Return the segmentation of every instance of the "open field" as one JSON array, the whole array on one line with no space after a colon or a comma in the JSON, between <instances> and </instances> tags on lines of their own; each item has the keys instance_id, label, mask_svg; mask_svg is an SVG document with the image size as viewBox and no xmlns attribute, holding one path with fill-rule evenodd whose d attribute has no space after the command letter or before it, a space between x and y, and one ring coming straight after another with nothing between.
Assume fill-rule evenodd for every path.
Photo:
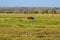
<instances>
[{"instance_id":1,"label":"open field","mask_svg":"<svg viewBox=\"0 0 60 40\"><path fill-rule=\"evenodd\" d=\"M0 40L60 40L60 14L0 14ZM32 20L26 19L30 16L34 17L34 20Z\"/></svg>"}]
</instances>

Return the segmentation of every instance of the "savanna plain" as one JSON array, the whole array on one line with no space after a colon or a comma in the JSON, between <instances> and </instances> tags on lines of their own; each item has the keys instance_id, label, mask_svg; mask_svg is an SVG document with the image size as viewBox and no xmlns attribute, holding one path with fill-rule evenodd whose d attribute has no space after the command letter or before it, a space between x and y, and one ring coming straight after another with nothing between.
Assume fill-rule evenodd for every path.
<instances>
[{"instance_id":1,"label":"savanna plain","mask_svg":"<svg viewBox=\"0 0 60 40\"><path fill-rule=\"evenodd\" d=\"M0 40L60 40L60 14L0 14ZM28 17L32 17L35 19L28 19Z\"/></svg>"}]
</instances>

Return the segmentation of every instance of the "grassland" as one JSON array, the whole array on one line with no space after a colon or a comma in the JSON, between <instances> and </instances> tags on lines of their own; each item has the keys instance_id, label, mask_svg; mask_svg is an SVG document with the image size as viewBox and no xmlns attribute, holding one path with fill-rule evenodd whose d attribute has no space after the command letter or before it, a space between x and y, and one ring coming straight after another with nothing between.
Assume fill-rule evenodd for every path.
<instances>
[{"instance_id":1,"label":"grassland","mask_svg":"<svg viewBox=\"0 0 60 40\"><path fill-rule=\"evenodd\" d=\"M0 40L60 40L60 14L0 14ZM30 16L34 17L34 20L30 20L26 18L29 17Z\"/></svg>"}]
</instances>

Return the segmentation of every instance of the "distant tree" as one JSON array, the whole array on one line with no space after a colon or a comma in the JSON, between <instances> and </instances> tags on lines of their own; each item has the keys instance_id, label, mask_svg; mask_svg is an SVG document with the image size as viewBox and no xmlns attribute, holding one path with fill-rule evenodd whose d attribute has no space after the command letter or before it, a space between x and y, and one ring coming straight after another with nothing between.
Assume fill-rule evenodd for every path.
<instances>
[{"instance_id":1,"label":"distant tree","mask_svg":"<svg viewBox=\"0 0 60 40\"><path fill-rule=\"evenodd\" d=\"M23 10L24 15L25 14L29 14L29 10L27 9L25 10Z\"/></svg>"},{"instance_id":2,"label":"distant tree","mask_svg":"<svg viewBox=\"0 0 60 40\"><path fill-rule=\"evenodd\" d=\"M44 13L48 14L49 9L47 9L43 11L45 12Z\"/></svg>"},{"instance_id":3,"label":"distant tree","mask_svg":"<svg viewBox=\"0 0 60 40\"><path fill-rule=\"evenodd\" d=\"M13 13L13 10L9 9L7 9L6 13Z\"/></svg>"},{"instance_id":4,"label":"distant tree","mask_svg":"<svg viewBox=\"0 0 60 40\"><path fill-rule=\"evenodd\" d=\"M1 8L0 13L5 13L5 11L6 10L2 9Z\"/></svg>"},{"instance_id":5,"label":"distant tree","mask_svg":"<svg viewBox=\"0 0 60 40\"><path fill-rule=\"evenodd\" d=\"M53 8L52 10L52 14L56 14L56 8Z\"/></svg>"},{"instance_id":6,"label":"distant tree","mask_svg":"<svg viewBox=\"0 0 60 40\"><path fill-rule=\"evenodd\" d=\"M52 10L50 8L48 11L48 14L52 14Z\"/></svg>"},{"instance_id":7,"label":"distant tree","mask_svg":"<svg viewBox=\"0 0 60 40\"><path fill-rule=\"evenodd\" d=\"M42 14L48 14L48 9L44 10L42 10Z\"/></svg>"}]
</instances>

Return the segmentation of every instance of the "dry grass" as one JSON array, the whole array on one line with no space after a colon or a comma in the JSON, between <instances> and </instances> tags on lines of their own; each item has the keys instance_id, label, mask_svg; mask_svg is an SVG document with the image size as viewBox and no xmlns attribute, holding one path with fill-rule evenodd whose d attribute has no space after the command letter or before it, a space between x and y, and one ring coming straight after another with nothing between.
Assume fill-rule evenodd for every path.
<instances>
[{"instance_id":1,"label":"dry grass","mask_svg":"<svg viewBox=\"0 0 60 40\"><path fill-rule=\"evenodd\" d=\"M60 29L58 28L59 29L55 28L24 28L12 27L0 27L0 39L3 40L59 40L60 38Z\"/></svg>"},{"instance_id":2,"label":"dry grass","mask_svg":"<svg viewBox=\"0 0 60 40\"><path fill-rule=\"evenodd\" d=\"M59 20L60 20L60 14L0 14L0 40L60 40L60 21ZM31 21L30 20L25 20L28 16L33 16L35 18L35 20ZM39 24L42 23L43 25ZM47 21L46 19L48 19ZM55 20L57 20L56 22ZM29 25L30 23L31 25ZM53 20L50 20L53 19ZM24 22L25 22L25 23ZM54 22L54 23L53 23ZM32 24L31 23L32 23ZM46 24L46 25L45 24ZM54 24L54 25L53 25Z\"/></svg>"}]
</instances>

